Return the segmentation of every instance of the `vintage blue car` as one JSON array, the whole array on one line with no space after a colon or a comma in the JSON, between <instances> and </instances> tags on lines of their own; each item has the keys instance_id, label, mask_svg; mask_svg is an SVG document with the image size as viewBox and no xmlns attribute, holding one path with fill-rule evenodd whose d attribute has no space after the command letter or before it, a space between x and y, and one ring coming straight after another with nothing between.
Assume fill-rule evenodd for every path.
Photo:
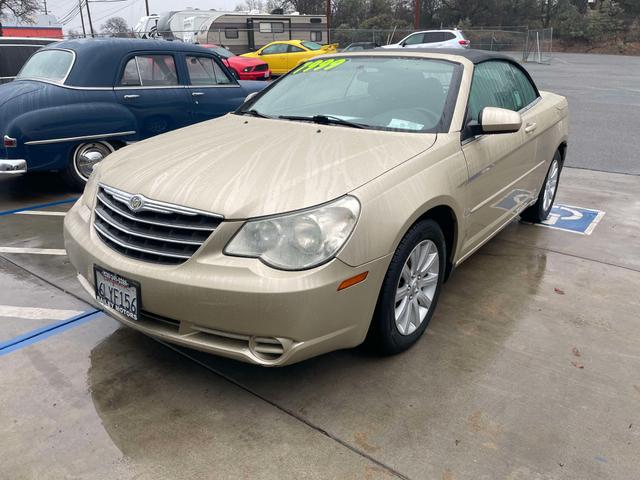
<instances>
[{"instance_id":1,"label":"vintage blue car","mask_svg":"<svg viewBox=\"0 0 640 480\"><path fill-rule=\"evenodd\" d=\"M59 42L45 47L34 54L24 66L14 81L0 86L0 136L4 138L0 148L0 175L12 175L33 171L61 171L74 187L82 188L95 164L121 146L201 121L214 118L235 110L249 94L264 88L265 82L238 81L215 53L198 46L169 40L111 39L82 39Z\"/></svg>"}]
</instances>

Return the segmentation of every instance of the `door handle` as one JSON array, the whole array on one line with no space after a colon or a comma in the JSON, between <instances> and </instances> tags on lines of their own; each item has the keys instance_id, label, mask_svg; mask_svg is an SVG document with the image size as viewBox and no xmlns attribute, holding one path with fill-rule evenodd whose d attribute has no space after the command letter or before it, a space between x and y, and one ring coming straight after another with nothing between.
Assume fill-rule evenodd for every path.
<instances>
[{"instance_id":1,"label":"door handle","mask_svg":"<svg viewBox=\"0 0 640 480\"><path fill-rule=\"evenodd\" d=\"M526 133L531 133L535 131L537 127L537 124L535 123L528 123L525 127L525 129L524 129Z\"/></svg>"},{"instance_id":2,"label":"door handle","mask_svg":"<svg viewBox=\"0 0 640 480\"><path fill-rule=\"evenodd\" d=\"M127 94L129 95L124 95L123 99L128 100L135 99L140 97L140 95L136 94Z\"/></svg>"},{"instance_id":3,"label":"door handle","mask_svg":"<svg viewBox=\"0 0 640 480\"><path fill-rule=\"evenodd\" d=\"M206 94L203 92L192 92L192 96L195 97L203 96Z\"/></svg>"}]
</instances>

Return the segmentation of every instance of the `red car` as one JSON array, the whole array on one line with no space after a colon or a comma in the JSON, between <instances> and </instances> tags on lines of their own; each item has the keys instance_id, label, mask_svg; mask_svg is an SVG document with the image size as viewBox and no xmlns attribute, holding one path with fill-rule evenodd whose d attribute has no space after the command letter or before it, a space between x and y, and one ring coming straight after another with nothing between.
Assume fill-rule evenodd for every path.
<instances>
[{"instance_id":1,"label":"red car","mask_svg":"<svg viewBox=\"0 0 640 480\"><path fill-rule=\"evenodd\" d=\"M220 46L212 44L204 44L200 46L207 48L216 53L221 57L226 66L237 74L240 80L263 80L271 77L271 72L267 63L258 59L241 57L236 55L230 51Z\"/></svg>"}]
</instances>

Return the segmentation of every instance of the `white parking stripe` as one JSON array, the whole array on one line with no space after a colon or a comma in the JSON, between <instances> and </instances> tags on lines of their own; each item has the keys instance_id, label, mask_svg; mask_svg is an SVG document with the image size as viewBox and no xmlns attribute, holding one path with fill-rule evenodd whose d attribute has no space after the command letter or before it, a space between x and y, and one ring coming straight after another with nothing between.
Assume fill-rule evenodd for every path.
<instances>
[{"instance_id":1,"label":"white parking stripe","mask_svg":"<svg viewBox=\"0 0 640 480\"><path fill-rule=\"evenodd\" d=\"M35 308L31 307L21 307L0 305L0 317L8 317L25 319L38 320L44 319L53 320L62 320L82 314L82 311L58 309Z\"/></svg>"},{"instance_id":2,"label":"white parking stripe","mask_svg":"<svg viewBox=\"0 0 640 480\"><path fill-rule=\"evenodd\" d=\"M62 249L55 249L33 248L9 247L0 247L0 253L19 254L29 254L52 255L66 255L66 250Z\"/></svg>"},{"instance_id":3,"label":"white parking stripe","mask_svg":"<svg viewBox=\"0 0 640 480\"><path fill-rule=\"evenodd\" d=\"M16 214L23 215L32 215L53 216L65 216L67 212L51 211L26 210L24 211L16 212Z\"/></svg>"}]
</instances>

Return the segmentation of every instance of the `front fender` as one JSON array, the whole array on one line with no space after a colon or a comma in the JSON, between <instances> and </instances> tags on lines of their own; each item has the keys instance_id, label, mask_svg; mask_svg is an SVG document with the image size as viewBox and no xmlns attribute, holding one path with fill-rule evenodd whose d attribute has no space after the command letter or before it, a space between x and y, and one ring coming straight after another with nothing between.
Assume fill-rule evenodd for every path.
<instances>
[{"instance_id":1,"label":"front fender","mask_svg":"<svg viewBox=\"0 0 640 480\"><path fill-rule=\"evenodd\" d=\"M436 143L432 148L392 169L376 179L352 192L361 202L360 218L352 236L337 257L350 266L358 266L394 252L407 231L423 214L436 207L446 207L452 211L455 222L455 244L453 254L454 259L460 250L464 229L465 184L468 178L467 166L459 146L459 141L452 136L439 134ZM440 137L449 137L444 140Z\"/></svg>"}]
</instances>

